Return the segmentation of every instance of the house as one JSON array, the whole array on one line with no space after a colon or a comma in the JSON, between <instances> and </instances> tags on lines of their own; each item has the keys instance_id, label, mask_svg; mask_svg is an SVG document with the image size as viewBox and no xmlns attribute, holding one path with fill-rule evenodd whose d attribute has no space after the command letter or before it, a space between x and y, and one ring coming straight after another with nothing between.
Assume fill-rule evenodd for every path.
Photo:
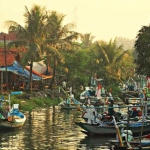
<instances>
[{"instance_id":1,"label":"house","mask_svg":"<svg viewBox=\"0 0 150 150\"><path fill-rule=\"evenodd\" d=\"M29 69L31 68L28 66L27 65L24 69L21 65L20 62L20 57L19 52L25 52L25 50L24 48L20 48L18 49L14 48L9 50L2 48L0 48L0 86L1 92L4 90L9 88L10 90L14 89L15 86L21 88L21 89L24 88L25 84L24 86L23 83L28 82L28 79L30 75ZM40 66L42 71L43 72L38 72L39 67L34 68L36 67L33 66L33 70L32 75L33 80L39 80L43 79L52 78L52 75L46 76L44 75L44 71L46 71L46 67L43 63L43 67L42 65ZM5 37L6 42L10 42L11 41L16 40L16 35L10 32L9 34L3 33L1 31L0 36L0 41L1 43L4 42L4 35ZM34 69L36 69L38 70L34 70ZM34 64L36 64L35 62ZM17 84L19 85L16 85Z\"/></svg>"}]
</instances>

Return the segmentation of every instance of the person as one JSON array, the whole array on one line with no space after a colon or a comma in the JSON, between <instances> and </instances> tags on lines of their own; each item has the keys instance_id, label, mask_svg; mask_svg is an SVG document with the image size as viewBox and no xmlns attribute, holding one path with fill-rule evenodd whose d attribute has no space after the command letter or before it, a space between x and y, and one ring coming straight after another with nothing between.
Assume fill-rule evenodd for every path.
<instances>
[{"instance_id":1,"label":"person","mask_svg":"<svg viewBox=\"0 0 150 150\"><path fill-rule=\"evenodd\" d=\"M146 77L147 81L147 86L149 90L150 88L150 76L148 76Z\"/></svg>"},{"instance_id":2,"label":"person","mask_svg":"<svg viewBox=\"0 0 150 150\"><path fill-rule=\"evenodd\" d=\"M62 86L65 90L66 86L66 82L65 79L62 83Z\"/></svg>"},{"instance_id":3,"label":"person","mask_svg":"<svg viewBox=\"0 0 150 150\"><path fill-rule=\"evenodd\" d=\"M100 113L101 108L98 108L98 107L103 105L103 104L99 98L98 100L94 105L97 110L98 113Z\"/></svg>"},{"instance_id":4,"label":"person","mask_svg":"<svg viewBox=\"0 0 150 150\"><path fill-rule=\"evenodd\" d=\"M140 91L140 96L142 104L144 104L145 107L144 112L145 110L144 114L147 118L148 117L148 113L147 110L148 112L147 103L147 93L145 88Z\"/></svg>"},{"instance_id":5,"label":"person","mask_svg":"<svg viewBox=\"0 0 150 150\"><path fill-rule=\"evenodd\" d=\"M108 114L109 116L113 116L115 113L113 106L114 102L111 98L110 103L108 107Z\"/></svg>"},{"instance_id":6,"label":"person","mask_svg":"<svg viewBox=\"0 0 150 150\"><path fill-rule=\"evenodd\" d=\"M101 91L102 85L99 83L98 82L98 86L97 86L95 94L99 100L101 97Z\"/></svg>"},{"instance_id":7,"label":"person","mask_svg":"<svg viewBox=\"0 0 150 150\"><path fill-rule=\"evenodd\" d=\"M129 116L131 117L135 117L138 116L138 112L136 108L137 107L133 107L129 112Z\"/></svg>"},{"instance_id":8,"label":"person","mask_svg":"<svg viewBox=\"0 0 150 150\"><path fill-rule=\"evenodd\" d=\"M106 96L106 92L104 87L102 87L101 92L101 96L105 97Z\"/></svg>"}]
</instances>

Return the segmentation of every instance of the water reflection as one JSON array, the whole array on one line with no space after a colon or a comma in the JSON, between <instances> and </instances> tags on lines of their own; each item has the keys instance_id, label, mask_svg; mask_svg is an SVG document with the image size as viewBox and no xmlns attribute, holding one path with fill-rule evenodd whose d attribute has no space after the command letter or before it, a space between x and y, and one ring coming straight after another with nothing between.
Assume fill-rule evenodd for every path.
<instances>
[{"instance_id":1,"label":"water reflection","mask_svg":"<svg viewBox=\"0 0 150 150\"><path fill-rule=\"evenodd\" d=\"M81 116L80 112L79 112L75 110L65 110L61 111L58 107L52 107L48 109L40 109L31 114L27 114L27 119L25 124L21 130L14 131L10 132L1 132L0 135L0 149L13 149L22 150L26 149L33 150L41 150L39 149L46 150L67 150L88 149L92 148L97 149L102 145L107 144L108 139L104 138L90 138L86 136L86 135L82 133L80 127L77 126L73 123L76 121L81 121L80 115Z\"/></svg>"},{"instance_id":2,"label":"water reflection","mask_svg":"<svg viewBox=\"0 0 150 150\"><path fill-rule=\"evenodd\" d=\"M86 145L84 146L88 149L94 149L98 148L102 146L106 146L107 145L108 147L109 143L108 141L111 139L113 139L107 136L107 137L102 136L104 137L100 136L102 137L92 137L86 136L86 137L80 140L80 144L82 145Z\"/></svg>"}]
</instances>

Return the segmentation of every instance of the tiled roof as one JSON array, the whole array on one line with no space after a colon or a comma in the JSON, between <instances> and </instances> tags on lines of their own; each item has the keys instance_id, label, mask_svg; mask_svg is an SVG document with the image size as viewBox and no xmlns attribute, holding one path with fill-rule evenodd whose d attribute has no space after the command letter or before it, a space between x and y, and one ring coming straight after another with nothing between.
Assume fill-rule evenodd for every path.
<instances>
[{"instance_id":1,"label":"tiled roof","mask_svg":"<svg viewBox=\"0 0 150 150\"><path fill-rule=\"evenodd\" d=\"M15 49L11 49L8 51L6 51L6 65L5 62L5 52L3 48L0 48L0 66L7 66L5 65L9 66L13 64L14 60L18 60L16 58L17 55L18 57L18 52L23 51L25 50L23 49L17 49L13 48Z\"/></svg>"},{"instance_id":2,"label":"tiled roof","mask_svg":"<svg viewBox=\"0 0 150 150\"><path fill-rule=\"evenodd\" d=\"M17 49L12 49L8 51L10 52L6 52L6 65L5 62L5 52L3 48L0 48L0 66L7 66L5 65L9 66L12 65L14 61L18 51ZM4 34L5 36L6 43L8 41L15 41L16 39L16 34L11 32L7 33L9 34L1 32L0 35L0 41L4 41Z\"/></svg>"}]
</instances>

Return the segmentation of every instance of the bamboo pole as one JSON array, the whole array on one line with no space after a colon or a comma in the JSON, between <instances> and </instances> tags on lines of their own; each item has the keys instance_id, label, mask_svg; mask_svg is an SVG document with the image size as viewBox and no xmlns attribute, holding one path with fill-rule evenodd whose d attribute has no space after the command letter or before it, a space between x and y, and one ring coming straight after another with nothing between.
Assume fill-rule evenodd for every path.
<instances>
[{"instance_id":1,"label":"bamboo pole","mask_svg":"<svg viewBox=\"0 0 150 150\"><path fill-rule=\"evenodd\" d=\"M118 138L120 143L120 147L123 147L124 145L123 141L122 140L122 139L119 128L118 127L114 116L111 117L113 117L113 121L115 126Z\"/></svg>"},{"instance_id":2,"label":"bamboo pole","mask_svg":"<svg viewBox=\"0 0 150 150\"><path fill-rule=\"evenodd\" d=\"M7 54L6 49L6 45L5 34L4 37L4 49L5 57L5 61L6 75L6 92L8 89L8 78L7 65L7 59L6 52Z\"/></svg>"}]
</instances>

